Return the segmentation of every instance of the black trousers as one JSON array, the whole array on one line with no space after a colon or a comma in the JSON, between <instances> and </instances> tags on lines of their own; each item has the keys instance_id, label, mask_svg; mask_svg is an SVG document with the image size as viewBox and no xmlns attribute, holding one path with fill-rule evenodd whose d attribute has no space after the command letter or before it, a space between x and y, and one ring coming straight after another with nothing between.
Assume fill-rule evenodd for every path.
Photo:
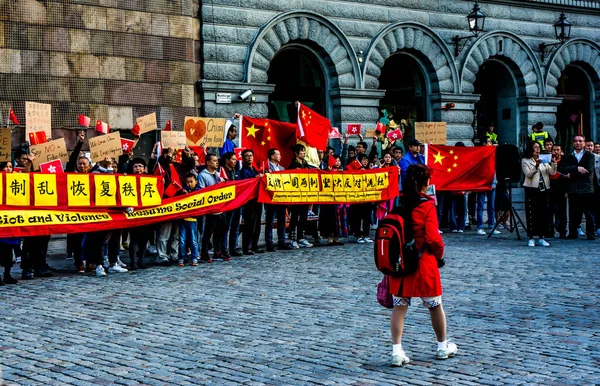
<instances>
[{"instance_id":1,"label":"black trousers","mask_svg":"<svg viewBox=\"0 0 600 386\"><path fill-rule=\"evenodd\" d=\"M594 237L594 215L593 211L595 206L593 193L569 193L569 235L577 235L577 228L581 222L583 215L585 215L586 227L586 233L587 237Z\"/></svg>"},{"instance_id":2,"label":"black trousers","mask_svg":"<svg viewBox=\"0 0 600 386\"><path fill-rule=\"evenodd\" d=\"M130 238L129 254L130 260L130 266L133 270L138 266L143 266L143 260L145 256L148 241L153 230L150 225L146 227L131 228L129 236ZM139 257L137 257L137 266L136 263L136 255L139 250Z\"/></svg>"},{"instance_id":3,"label":"black trousers","mask_svg":"<svg viewBox=\"0 0 600 386\"><path fill-rule=\"evenodd\" d=\"M201 254L207 254L209 249L208 247L211 237L213 237L213 243L214 253L217 255L222 254L226 254L227 252L225 245L224 235L227 227L226 216L225 212L220 214L205 215L204 230L201 243Z\"/></svg>"},{"instance_id":4,"label":"black trousers","mask_svg":"<svg viewBox=\"0 0 600 386\"><path fill-rule=\"evenodd\" d=\"M46 257L50 235L46 236L33 236L24 238L22 255L21 268L29 271L33 270L37 271L46 268Z\"/></svg>"},{"instance_id":5,"label":"black trousers","mask_svg":"<svg viewBox=\"0 0 600 386\"><path fill-rule=\"evenodd\" d=\"M243 251L253 250L258 248L258 242L260 235L262 208L262 204L252 200L247 203L243 208L242 215L244 221L242 243Z\"/></svg>"},{"instance_id":6,"label":"black trousers","mask_svg":"<svg viewBox=\"0 0 600 386\"><path fill-rule=\"evenodd\" d=\"M17 245L16 245L0 242L0 266L4 267L7 271L9 271L13 264L12 255L13 250L16 249Z\"/></svg>"},{"instance_id":7,"label":"black trousers","mask_svg":"<svg viewBox=\"0 0 600 386\"><path fill-rule=\"evenodd\" d=\"M546 190L542 191L537 188L524 187L525 193L525 205L528 234L529 239L531 239L535 236L539 236L540 238L544 238L547 232L546 229L549 222L549 212L548 191Z\"/></svg>"},{"instance_id":8,"label":"black trousers","mask_svg":"<svg viewBox=\"0 0 600 386\"><path fill-rule=\"evenodd\" d=\"M304 234L307 224L308 209L308 205L303 204L301 205L292 205L290 208L290 220L289 229L290 239L296 241L300 240L304 238Z\"/></svg>"},{"instance_id":9,"label":"black trousers","mask_svg":"<svg viewBox=\"0 0 600 386\"><path fill-rule=\"evenodd\" d=\"M567 199L564 191L557 191L550 189L550 209L551 213L554 217L553 221L551 221L550 227L555 227L561 236L565 236L567 232Z\"/></svg>"},{"instance_id":10,"label":"black trousers","mask_svg":"<svg viewBox=\"0 0 600 386\"><path fill-rule=\"evenodd\" d=\"M350 214L353 232L355 237L368 237L370 233L371 217L372 204L355 204L350 206Z\"/></svg>"},{"instance_id":11,"label":"black trousers","mask_svg":"<svg viewBox=\"0 0 600 386\"><path fill-rule=\"evenodd\" d=\"M82 242L83 244L84 233L76 233L72 234L67 234L67 243L70 247L71 252L73 253L74 263L76 267L83 265L83 249Z\"/></svg>"}]
</instances>

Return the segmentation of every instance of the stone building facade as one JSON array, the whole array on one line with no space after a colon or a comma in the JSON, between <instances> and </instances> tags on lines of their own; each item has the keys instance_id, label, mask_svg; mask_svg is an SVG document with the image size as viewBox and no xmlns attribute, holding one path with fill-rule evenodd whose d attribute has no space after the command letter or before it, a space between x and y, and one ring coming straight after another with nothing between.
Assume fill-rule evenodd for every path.
<instances>
[{"instance_id":1,"label":"stone building facade","mask_svg":"<svg viewBox=\"0 0 600 386\"><path fill-rule=\"evenodd\" d=\"M228 116L233 112L285 120L294 120L289 104L295 99L308 102L343 129L350 123L362 123L364 127L373 127L384 108L393 113L395 121L445 121L448 125L448 144L460 141L471 143L476 137L473 131L494 122L502 143L521 145L531 126L541 120L550 133L565 141L579 128L589 137L599 141L600 104L600 2L572 0L514 0L480 1L479 6L486 16L485 31L476 37L461 40L460 52L455 56L454 36L469 36L466 17L473 8L475 2L463 0L372 0L368 1L272 0L255 1L215 0L201 3L201 53L202 61L198 86L200 110L208 116ZM563 10L573 26L570 37L564 44L554 46L542 62L539 45L557 43L553 26ZM232 93L232 104L216 103L216 93ZM236 97L246 90L253 90L252 98L243 101Z\"/></svg>"},{"instance_id":2,"label":"stone building facade","mask_svg":"<svg viewBox=\"0 0 600 386\"><path fill-rule=\"evenodd\" d=\"M158 124L164 126L167 120L173 120L176 127L183 127L183 116L196 114L195 82L199 77L198 63L201 55L198 51L200 21L198 17L199 0L46 0L0 0L0 126L6 125L9 108L13 108L22 124L25 120L25 100L52 104L52 137L65 137L70 143L74 136L63 131L77 127L77 114L83 114L109 123L113 129L130 129L137 117L153 112L157 113ZM24 128L18 127L13 130L13 149L24 143Z\"/></svg>"}]
</instances>

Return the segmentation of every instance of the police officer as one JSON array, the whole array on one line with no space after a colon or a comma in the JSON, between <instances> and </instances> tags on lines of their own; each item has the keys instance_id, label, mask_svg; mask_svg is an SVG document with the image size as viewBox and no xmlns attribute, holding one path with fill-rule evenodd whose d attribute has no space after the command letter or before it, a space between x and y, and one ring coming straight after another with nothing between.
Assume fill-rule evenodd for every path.
<instances>
[{"instance_id":1,"label":"police officer","mask_svg":"<svg viewBox=\"0 0 600 386\"><path fill-rule=\"evenodd\" d=\"M547 138L548 139L552 140L551 136L547 133L549 132L544 131L544 126L542 122L537 122L532 128L533 133L529 136L530 141L539 143L542 149L544 148L544 142Z\"/></svg>"},{"instance_id":2,"label":"police officer","mask_svg":"<svg viewBox=\"0 0 600 386\"><path fill-rule=\"evenodd\" d=\"M494 132L494 123L491 122L488 127L488 131L485 133L486 139L486 140L489 139L491 140L493 145L497 145L498 143L498 137L497 133Z\"/></svg>"}]
</instances>

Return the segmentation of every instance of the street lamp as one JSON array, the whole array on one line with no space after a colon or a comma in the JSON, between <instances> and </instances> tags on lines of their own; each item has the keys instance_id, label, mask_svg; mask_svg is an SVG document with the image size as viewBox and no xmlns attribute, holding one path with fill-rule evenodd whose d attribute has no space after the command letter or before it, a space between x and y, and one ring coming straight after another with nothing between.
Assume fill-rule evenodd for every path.
<instances>
[{"instance_id":1,"label":"street lamp","mask_svg":"<svg viewBox=\"0 0 600 386\"><path fill-rule=\"evenodd\" d=\"M555 32L556 39L560 41L558 43L550 44L540 43L539 47L541 55L541 62L544 63L546 57L548 57L556 46L563 45L565 41L569 39L572 25L566 18L564 12L562 12L557 22L553 25Z\"/></svg>"},{"instance_id":2,"label":"street lamp","mask_svg":"<svg viewBox=\"0 0 600 386\"><path fill-rule=\"evenodd\" d=\"M476 0L473 8L470 14L466 17L468 22L469 30L472 34L472 36L459 37L458 35L454 36L452 40L455 46L455 56L458 56L464 47L468 39L474 37L478 37L479 33L484 31L486 15L481 12L477 0Z\"/></svg>"}]
</instances>

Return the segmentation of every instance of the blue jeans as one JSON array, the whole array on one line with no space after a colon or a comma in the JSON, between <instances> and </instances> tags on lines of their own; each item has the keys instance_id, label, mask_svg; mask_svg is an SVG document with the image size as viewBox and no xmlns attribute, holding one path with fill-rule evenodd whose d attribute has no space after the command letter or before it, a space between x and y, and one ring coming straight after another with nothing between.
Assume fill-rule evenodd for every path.
<instances>
[{"instance_id":1,"label":"blue jeans","mask_svg":"<svg viewBox=\"0 0 600 386\"><path fill-rule=\"evenodd\" d=\"M449 226L450 230L463 230L465 225L465 215L466 211L465 204L465 199L463 194L451 194L450 197L451 201L450 210Z\"/></svg>"},{"instance_id":2,"label":"blue jeans","mask_svg":"<svg viewBox=\"0 0 600 386\"><path fill-rule=\"evenodd\" d=\"M199 254L198 249L198 236L197 221L189 221L181 220L179 223L179 260L184 259L187 253L187 247L189 247L191 251L191 255L192 259L198 259Z\"/></svg>"},{"instance_id":3,"label":"blue jeans","mask_svg":"<svg viewBox=\"0 0 600 386\"><path fill-rule=\"evenodd\" d=\"M491 190L484 192L477 192L477 207L476 211L477 223L477 228L482 230L483 226L483 214L485 201L487 196L487 214L488 218L487 223L490 228L494 226L494 220L495 210L494 206L495 200L495 188Z\"/></svg>"},{"instance_id":4,"label":"blue jeans","mask_svg":"<svg viewBox=\"0 0 600 386\"><path fill-rule=\"evenodd\" d=\"M281 205L265 205L266 210L265 225L265 241L267 246L273 246L273 224L275 217L277 220L277 227L278 245L282 245L285 244L285 234L286 218L285 213L286 207Z\"/></svg>"},{"instance_id":5,"label":"blue jeans","mask_svg":"<svg viewBox=\"0 0 600 386\"><path fill-rule=\"evenodd\" d=\"M226 250L228 248L229 252L235 251L238 247L239 226L240 222L240 215L241 217L240 209L236 209L226 213L226 230L223 236L223 242Z\"/></svg>"}]
</instances>

